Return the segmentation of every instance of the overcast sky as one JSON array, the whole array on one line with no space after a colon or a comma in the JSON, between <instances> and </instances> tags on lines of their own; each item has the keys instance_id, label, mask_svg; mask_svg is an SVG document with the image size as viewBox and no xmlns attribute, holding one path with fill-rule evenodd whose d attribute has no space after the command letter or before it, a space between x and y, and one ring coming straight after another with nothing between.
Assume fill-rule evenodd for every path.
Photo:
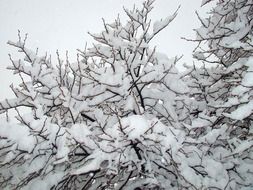
<instances>
[{"instance_id":1,"label":"overcast sky","mask_svg":"<svg viewBox=\"0 0 253 190\"><path fill-rule=\"evenodd\" d=\"M0 79L1 83L0 92L0 99L8 97L12 94L8 86L12 83L17 84L17 78L13 77L12 72L5 69L9 64L8 52L16 56L16 50L5 43L9 40L17 41L17 31L20 30L23 34L28 33L27 47L34 50L38 47L42 56L46 51L54 56L57 49L64 55L67 49L70 53L71 59L74 60L77 48L81 49L85 46L85 42L90 42L91 38L87 33L88 31L93 32L100 32L103 26L101 18L103 17L106 21L111 22L120 14L125 19L122 7L132 8L133 4L140 5L143 0L0 0ZM156 0L154 9L151 16L153 21L163 18L172 14L180 4L181 6L178 16L151 44L157 46L158 51L165 53L170 57L184 54L183 62L192 63L192 58L191 53L196 44L184 41L180 37L194 38L195 35L192 29L200 27L195 11L199 11L203 16L207 10L200 8L201 0Z\"/></svg>"}]
</instances>

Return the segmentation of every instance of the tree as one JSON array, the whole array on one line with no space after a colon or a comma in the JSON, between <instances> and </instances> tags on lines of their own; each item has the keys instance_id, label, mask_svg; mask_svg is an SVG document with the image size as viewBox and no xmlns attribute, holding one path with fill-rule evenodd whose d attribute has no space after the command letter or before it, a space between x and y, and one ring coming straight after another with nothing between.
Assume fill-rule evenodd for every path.
<instances>
[{"instance_id":1,"label":"tree","mask_svg":"<svg viewBox=\"0 0 253 190\"><path fill-rule=\"evenodd\" d=\"M201 28L196 30L197 37L196 41L199 45L194 55L198 60L203 61L204 66L201 68L194 67L189 69L190 76L188 82L190 89L190 93L196 102L195 106L196 120L204 120L207 124L196 134L200 139L206 134L216 136L216 140L212 141L207 153L212 155L213 159L222 165L224 174L222 177L226 182L223 188L230 189L251 189L253 185L252 180L253 141L252 136L252 96L253 92L252 55L252 31L253 5L251 1L243 0L225 0L221 1L216 1L216 6L210 13L210 17L203 19L199 17L202 24ZM203 1L204 6L211 1ZM208 48L202 45L208 43Z\"/></svg>"},{"instance_id":2,"label":"tree","mask_svg":"<svg viewBox=\"0 0 253 190\"><path fill-rule=\"evenodd\" d=\"M8 42L8 44L15 47L25 55L24 59L14 60L10 57L12 64L9 68L19 75L22 81L18 88L11 86L16 98L0 102L0 111L8 115L8 110L14 109L16 113L17 124L6 122L1 125L0 133L1 141L1 164L0 187L14 189L32 189L40 187L42 189L139 189L162 188L179 186L178 181L179 166L173 160L181 145L182 140L179 134L180 122L188 119L187 114L188 110L184 101L187 93L187 88L182 81L175 67L178 58L169 59L164 55L158 53L147 44L176 17L177 11L171 16L154 23L153 29L150 33L151 23L148 16L152 8L153 0L147 0L143 4L141 9L133 8L132 10L124 9L129 19L124 26L119 17L110 25L103 20L104 30L99 34L91 34L96 43L91 47L79 52L77 63L69 63L67 55L66 62L62 61L58 53L58 64L51 63L51 57L46 55L42 57L26 48L25 44L27 36L23 39L19 33L18 43ZM22 114L19 107L26 107L30 109L30 113ZM180 180L185 181L184 184L189 184L182 176ZM25 80L23 75L28 76L30 80Z\"/></svg>"}]
</instances>

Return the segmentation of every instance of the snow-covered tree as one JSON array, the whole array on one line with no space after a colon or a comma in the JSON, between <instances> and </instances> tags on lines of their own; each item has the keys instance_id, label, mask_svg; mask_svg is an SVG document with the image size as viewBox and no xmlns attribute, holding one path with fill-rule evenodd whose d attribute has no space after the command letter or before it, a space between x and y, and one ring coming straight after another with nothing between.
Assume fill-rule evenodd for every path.
<instances>
[{"instance_id":1,"label":"snow-covered tree","mask_svg":"<svg viewBox=\"0 0 253 190\"><path fill-rule=\"evenodd\" d=\"M182 122L189 121L187 102L187 86L182 82L182 78L175 67L178 58L169 59L164 55L156 52L154 48L149 47L149 42L176 17L177 11L171 16L156 22L151 27L151 21L148 16L153 7L153 0L146 0L141 8L125 9L128 19L124 25L118 17L114 22L109 24L103 21L104 31L98 34L91 34L95 41L92 47L79 51L77 63L69 63L68 58L64 62L58 53L58 63L52 63L50 55L40 56L38 52L33 52L26 48L25 44L27 36L23 40L20 34L17 42L8 42L8 44L15 47L26 56L22 59L15 60L10 56L12 64L9 68L21 77L21 84L17 87L10 86L17 98L0 101L0 111L6 114L7 121L2 123L0 127L0 187L8 189L128 189L142 189L190 186L194 185L186 179L179 164L188 154L181 150L185 134L179 129ZM8 110L16 110L17 123L9 122ZM30 112L23 114L21 107L29 108Z\"/></svg>"},{"instance_id":2,"label":"snow-covered tree","mask_svg":"<svg viewBox=\"0 0 253 190\"><path fill-rule=\"evenodd\" d=\"M201 68L193 67L188 69L189 76L186 77L191 96L196 102L192 108L196 115L191 126L192 128L196 120L198 124L202 123L198 130L194 130L196 138L202 140L210 145L206 153L210 155L222 168L223 174L221 176L226 182L222 189L252 189L253 185L252 181L253 177L253 128L252 124L253 114L253 51L252 34L253 20L253 6L252 1L246 0L230 0L212 1L217 5L212 9L208 18L199 18L203 26L196 30L197 38L195 41L199 43L198 47L193 56L204 64ZM213 135L216 139L209 142L204 136L209 136ZM211 1L203 1L203 6Z\"/></svg>"}]
</instances>

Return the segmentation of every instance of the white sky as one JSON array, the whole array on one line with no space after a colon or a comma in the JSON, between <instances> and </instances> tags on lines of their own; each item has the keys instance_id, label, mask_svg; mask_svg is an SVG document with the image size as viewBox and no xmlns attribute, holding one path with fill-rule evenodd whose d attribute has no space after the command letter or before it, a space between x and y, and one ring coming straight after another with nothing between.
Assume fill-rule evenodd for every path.
<instances>
[{"instance_id":1,"label":"white sky","mask_svg":"<svg viewBox=\"0 0 253 190\"><path fill-rule=\"evenodd\" d=\"M85 42L90 42L91 38L87 33L88 31L96 33L100 32L103 26L101 18L103 17L106 21L111 22L117 17L118 13L124 18L122 6L131 9L133 4L140 5L143 0L0 0L0 79L1 83L0 90L0 101L4 98L12 96L9 86L12 83L17 84L17 77L14 77L11 71L4 69L11 64L8 57L8 52L17 56L15 48L9 47L6 43L8 40L17 41L17 31L20 30L22 34L28 33L27 47L34 50L38 47L42 56L46 51L54 56L58 48L63 57L68 49L72 60L74 60L77 48L81 49L85 46ZM200 27L195 11L200 9L201 0L156 0L154 9L151 16L153 21L163 18L172 14L180 4L181 6L178 16L169 27L162 31L152 43L152 45L157 45L157 49L171 57L184 54L183 62L193 63L191 53L196 44L184 41L180 37L194 38L195 35L192 29ZM206 10L201 9L202 16Z\"/></svg>"}]
</instances>

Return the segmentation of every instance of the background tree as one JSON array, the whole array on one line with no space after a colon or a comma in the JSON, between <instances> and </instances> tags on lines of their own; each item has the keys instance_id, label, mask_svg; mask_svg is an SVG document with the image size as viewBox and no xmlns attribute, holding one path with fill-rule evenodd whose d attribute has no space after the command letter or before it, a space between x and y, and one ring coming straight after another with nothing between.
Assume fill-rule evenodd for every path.
<instances>
[{"instance_id":1,"label":"background tree","mask_svg":"<svg viewBox=\"0 0 253 190\"><path fill-rule=\"evenodd\" d=\"M224 1L212 1L217 4L211 11L209 17L203 19L199 17L202 27L196 30L197 36L196 42L200 43L194 54L195 58L203 62L204 67L198 68L194 67L189 69L190 77L189 84L191 95L196 101L194 113L197 121L201 121L206 124L197 129L194 133L198 139L203 139L203 135L215 135L217 140L209 142L205 138L205 142L211 144L207 152L217 162L223 165L223 179L228 182L222 188L233 189L248 189L252 188L252 170L253 172L252 161L253 157L252 152L252 100L253 90L252 57L252 30L253 6L252 1L242 0L238 1L234 0L226 0ZM211 1L203 1L203 5L209 2ZM207 48L204 44L208 44Z\"/></svg>"}]
</instances>

